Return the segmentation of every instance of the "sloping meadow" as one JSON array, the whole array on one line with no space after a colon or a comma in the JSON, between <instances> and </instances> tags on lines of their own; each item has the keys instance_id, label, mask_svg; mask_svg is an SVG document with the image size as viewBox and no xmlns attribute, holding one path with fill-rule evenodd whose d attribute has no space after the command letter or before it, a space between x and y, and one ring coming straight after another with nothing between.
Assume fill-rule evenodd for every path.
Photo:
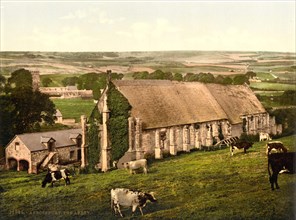
<instances>
[{"instance_id":1,"label":"sloping meadow","mask_svg":"<svg viewBox=\"0 0 296 220\"><path fill-rule=\"evenodd\" d=\"M265 152L265 142L257 142L245 155L242 151L237 151L231 158L229 149L213 151L197 151L152 162L149 166L149 171L147 175L141 173L132 175L125 170L115 170L107 173L87 174L76 174L71 177L71 185L65 186L62 180L53 187L41 188L41 183L46 173L31 176L24 172L0 172L0 219L117 219L110 207L110 189L117 187L123 187L141 190L149 192L153 191L158 201L157 203L148 203L143 210L144 214L143 218L154 219L295 219L295 191L296 175L282 174L279 177L280 190L271 191L267 168L267 158ZM280 139L291 151L295 151L295 145L296 135ZM130 208L121 208L126 219L142 217L138 209L132 218Z\"/></svg>"}]
</instances>

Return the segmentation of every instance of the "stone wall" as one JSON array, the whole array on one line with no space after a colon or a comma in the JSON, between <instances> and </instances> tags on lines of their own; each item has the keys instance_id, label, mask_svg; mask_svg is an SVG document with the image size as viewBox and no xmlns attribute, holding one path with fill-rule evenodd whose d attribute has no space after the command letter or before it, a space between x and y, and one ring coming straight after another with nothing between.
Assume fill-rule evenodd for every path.
<instances>
[{"instance_id":1,"label":"stone wall","mask_svg":"<svg viewBox=\"0 0 296 220\"><path fill-rule=\"evenodd\" d=\"M130 117L129 120L129 148L128 152L132 152L136 155L136 159L143 158L145 153L155 153L155 158L162 158L162 152L166 151L172 155L176 155L178 151L183 151L188 152L193 149L201 149L202 145L208 147L220 141L221 136L227 138L231 136L231 128L230 123L226 120L208 122L204 123L183 125L169 127L163 128L151 129L143 130L141 120L136 118Z\"/></svg>"},{"instance_id":2,"label":"stone wall","mask_svg":"<svg viewBox=\"0 0 296 220\"><path fill-rule=\"evenodd\" d=\"M16 161L17 170L19 171L20 169L20 161L24 160L28 162L28 172L30 173L32 167L31 158L31 153L29 150L17 136L14 140L9 143L5 150L6 160L6 168L8 169L12 168L10 166L10 160L12 160L12 159Z\"/></svg>"}]
</instances>

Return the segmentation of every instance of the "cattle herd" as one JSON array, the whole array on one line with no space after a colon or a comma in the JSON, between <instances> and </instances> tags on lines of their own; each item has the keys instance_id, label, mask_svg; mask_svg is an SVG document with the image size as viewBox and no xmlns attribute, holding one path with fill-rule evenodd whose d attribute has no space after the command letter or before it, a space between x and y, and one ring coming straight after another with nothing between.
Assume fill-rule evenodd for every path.
<instances>
[{"instance_id":1,"label":"cattle herd","mask_svg":"<svg viewBox=\"0 0 296 220\"><path fill-rule=\"evenodd\" d=\"M278 175L283 172L294 173L295 171L295 158L296 152L288 152L288 149L284 146L282 142L278 141L273 141L271 142L267 142L266 147L266 153L268 160L268 168L269 180L272 190L279 189L278 180ZM116 188L110 190L111 198L111 209L113 209L116 216L117 212L122 218L123 216L120 209L121 206L126 207L132 207L133 215L138 206L142 216L143 212L142 210L146 205L148 201L152 202L156 202L158 200L155 197L153 192L143 192L138 190L134 190L123 188ZM58 168L51 169L50 166L48 172L42 182L42 187L45 187L47 183L51 183L52 188L53 187L54 182L64 178L66 186L71 183L69 178L70 174L69 170L65 169L56 169ZM134 174L141 170L144 174L148 173L147 159L141 159L127 162L122 164L124 168L128 169L130 174ZM235 141L237 142L229 144L231 156L233 156L234 149L235 150L243 149L246 154L246 150L252 147L253 143L245 141ZM260 133L259 141L267 141L271 140L269 134L265 133Z\"/></svg>"}]
</instances>

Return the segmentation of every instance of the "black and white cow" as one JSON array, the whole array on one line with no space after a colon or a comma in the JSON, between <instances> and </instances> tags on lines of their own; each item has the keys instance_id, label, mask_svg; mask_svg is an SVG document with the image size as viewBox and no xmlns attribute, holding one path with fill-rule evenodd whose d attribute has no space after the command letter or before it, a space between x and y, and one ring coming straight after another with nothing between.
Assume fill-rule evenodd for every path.
<instances>
[{"instance_id":1,"label":"black and white cow","mask_svg":"<svg viewBox=\"0 0 296 220\"><path fill-rule=\"evenodd\" d=\"M143 213L142 208L146 206L148 200L152 202L156 202L157 201L152 192L149 193L122 188L114 188L116 189L111 189L111 209L114 209L115 214L119 213L122 218L123 216L121 212L120 207L121 206L128 207L132 207L132 214L133 212L133 215L136 210L138 206L142 215L143 215Z\"/></svg>"},{"instance_id":2,"label":"black and white cow","mask_svg":"<svg viewBox=\"0 0 296 220\"><path fill-rule=\"evenodd\" d=\"M46 175L43 181L42 180L42 185L43 189L45 187L47 183L51 183L52 188L53 187L53 183L61 179L64 179L66 184L66 185L70 184L70 178L69 180L70 173L68 169L63 169L61 170L53 171L49 171Z\"/></svg>"},{"instance_id":3,"label":"black and white cow","mask_svg":"<svg viewBox=\"0 0 296 220\"><path fill-rule=\"evenodd\" d=\"M284 170L289 172L290 173L295 173L295 164L296 152L288 152L284 153L275 153L268 155L268 166L269 180L271 185L271 189L274 190L274 184L278 190L279 188L279 186L277 181L278 179L278 174L282 172ZM271 171L270 170L271 167Z\"/></svg>"},{"instance_id":4,"label":"black and white cow","mask_svg":"<svg viewBox=\"0 0 296 220\"><path fill-rule=\"evenodd\" d=\"M272 142L268 142L266 145L266 154L269 155L272 151L283 152L287 152L288 150L283 144L282 142L278 141L274 141Z\"/></svg>"},{"instance_id":5,"label":"black and white cow","mask_svg":"<svg viewBox=\"0 0 296 220\"><path fill-rule=\"evenodd\" d=\"M230 148L231 156L233 156L234 149L235 150L240 149L244 149L244 153L246 153L246 150L250 148L250 146L251 148L253 144L252 142L242 141L241 142L233 143L231 143Z\"/></svg>"}]
</instances>

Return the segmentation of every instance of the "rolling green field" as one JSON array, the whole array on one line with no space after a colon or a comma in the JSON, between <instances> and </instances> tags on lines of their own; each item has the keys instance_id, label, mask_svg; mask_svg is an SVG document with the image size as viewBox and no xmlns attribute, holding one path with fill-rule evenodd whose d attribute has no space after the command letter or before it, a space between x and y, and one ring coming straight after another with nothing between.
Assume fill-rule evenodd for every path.
<instances>
[{"instance_id":1,"label":"rolling green field","mask_svg":"<svg viewBox=\"0 0 296 220\"><path fill-rule=\"evenodd\" d=\"M250 82L250 87L255 89L262 90L284 91L289 90L296 90L296 85L294 84L288 84L278 83L260 82L252 82L251 84Z\"/></svg>"},{"instance_id":2,"label":"rolling green field","mask_svg":"<svg viewBox=\"0 0 296 220\"><path fill-rule=\"evenodd\" d=\"M147 175L141 174L130 175L126 170L116 170L105 173L89 174L77 174L72 177L70 185L64 187L64 182L59 183L53 188L49 187L41 188L41 182L45 174L29 175L24 172L19 172L6 171L0 172L0 185L4 192L0 193L0 219L111 219L117 219L110 207L110 189L117 187L124 187L146 191L153 191L158 201L157 203L150 203L143 209L144 215L143 219L281 219L286 220L295 218L295 191L296 175L284 174L279 175L280 190L271 191L268 179L267 160L265 153L265 142L255 143L256 144L245 154L241 151L236 152L232 158L228 149L213 151L199 151L183 154L154 162L149 165L149 171ZM279 139L292 151L296 150L296 135ZM131 209L122 208L126 220L131 218ZM133 219L137 219L141 217L139 210L137 210Z\"/></svg>"},{"instance_id":3,"label":"rolling green field","mask_svg":"<svg viewBox=\"0 0 296 220\"><path fill-rule=\"evenodd\" d=\"M52 99L56 107L56 109L59 109L60 110L62 114L64 119L72 119L74 118L76 122L80 122L80 118L82 114L87 115L85 116L89 117L92 111L95 106L95 104L92 99L70 98L72 99Z\"/></svg>"}]
</instances>

